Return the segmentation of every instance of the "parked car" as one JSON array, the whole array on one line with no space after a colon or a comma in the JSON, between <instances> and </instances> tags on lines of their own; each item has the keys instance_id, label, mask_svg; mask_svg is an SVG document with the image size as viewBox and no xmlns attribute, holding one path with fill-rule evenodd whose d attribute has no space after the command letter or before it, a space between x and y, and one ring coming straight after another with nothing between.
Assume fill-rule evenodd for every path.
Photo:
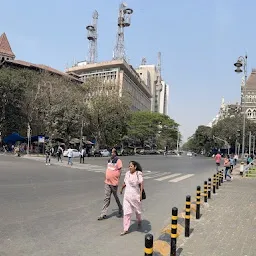
<instances>
[{"instance_id":1,"label":"parked car","mask_svg":"<svg viewBox=\"0 0 256 256\"><path fill-rule=\"evenodd\" d=\"M73 153L73 157L75 158L80 157L80 152L76 149L71 149L72 153ZM68 155L68 150L65 150L63 154L64 157L67 157Z\"/></svg>"}]
</instances>

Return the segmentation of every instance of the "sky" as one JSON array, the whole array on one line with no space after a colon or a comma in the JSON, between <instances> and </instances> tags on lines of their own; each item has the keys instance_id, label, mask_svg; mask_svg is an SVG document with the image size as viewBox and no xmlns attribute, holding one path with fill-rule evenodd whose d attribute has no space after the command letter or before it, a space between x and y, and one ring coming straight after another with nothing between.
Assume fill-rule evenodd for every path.
<instances>
[{"instance_id":1,"label":"sky","mask_svg":"<svg viewBox=\"0 0 256 256\"><path fill-rule=\"evenodd\" d=\"M142 57L146 57L148 64L157 64L157 52L162 52L162 77L170 85L169 112L170 117L180 124L180 128L184 141L191 136L199 125L207 125L218 113L222 96L226 102L235 103L240 100L240 84L242 76L234 72L234 63L240 55L248 54L248 73L256 66L256 35L255 31L256 17L256 1L252 0L193 0L158 0L127 0L128 7L134 10L131 27L127 28L125 32L125 42L126 52L131 64L135 67L140 65ZM46 0L42 1L22 0L14 0L8 1L0 0L1 12L0 33L6 32L16 58L38 64L45 64L63 71L67 65L71 66L74 60L79 61L85 60L88 50L88 43L86 39L86 26L91 23L93 10L97 10L99 14L98 29L99 33L98 46L98 61L111 60L116 39L118 7L121 1L117 0L72 0Z\"/></svg>"}]
</instances>

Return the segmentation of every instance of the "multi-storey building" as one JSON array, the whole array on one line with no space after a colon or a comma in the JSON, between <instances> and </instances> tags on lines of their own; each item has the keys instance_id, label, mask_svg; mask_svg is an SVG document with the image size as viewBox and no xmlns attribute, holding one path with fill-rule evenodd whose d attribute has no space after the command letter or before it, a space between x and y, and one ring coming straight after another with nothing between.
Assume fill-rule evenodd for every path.
<instances>
[{"instance_id":1,"label":"multi-storey building","mask_svg":"<svg viewBox=\"0 0 256 256\"><path fill-rule=\"evenodd\" d=\"M161 84L161 86L157 85L158 72L156 66L154 65L140 65L138 69L137 70L138 73L142 79L150 88L152 96L151 101L151 111L154 112L158 112L163 114L168 115L168 110L169 92L169 88L168 84L164 81L162 79Z\"/></svg>"},{"instance_id":2,"label":"multi-storey building","mask_svg":"<svg viewBox=\"0 0 256 256\"><path fill-rule=\"evenodd\" d=\"M87 80L92 78L99 79L104 82L105 90L112 89L113 85L117 86L120 96L123 96L125 94L129 95L131 102L131 109L134 111L142 110L143 111L150 111L151 107L151 94L149 85L145 83L132 66L128 64L125 60L114 60L106 62L92 63L81 62L72 67L67 69L66 73L71 75L75 75L81 79L81 81L86 82Z\"/></svg>"}]
</instances>

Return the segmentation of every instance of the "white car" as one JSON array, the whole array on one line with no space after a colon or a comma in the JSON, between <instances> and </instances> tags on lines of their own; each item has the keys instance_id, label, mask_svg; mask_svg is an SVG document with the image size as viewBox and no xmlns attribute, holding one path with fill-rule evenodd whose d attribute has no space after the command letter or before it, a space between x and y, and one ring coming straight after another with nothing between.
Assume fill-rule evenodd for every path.
<instances>
[{"instance_id":1,"label":"white car","mask_svg":"<svg viewBox=\"0 0 256 256\"><path fill-rule=\"evenodd\" d=\"M110 152L106 149L101 150L100 152L103 158L104 157L109 157L110 156Z\"/></svg>"},{"instance_id":2,"label":"white car","mask_svg":"<svg viewBox=\"0 0 256 256\"><path fill-rule=\"evenodd\" d=\"M192 157L193 155L190 151L189 153L188 151L187 156Z\"/></svg>"},{"instance_id":3,"label":"white car","mask_svg":"<svg viewBox=\"0 0 256 256\"><path fill-rule=\"evenodd\" d=\"M80 152L76 149L71 149L71 150L73 154L73 158L77 158L80 157ZM65 150L63 154L64 157L67 157L68 155L68 150Z\"/></svg>"}]
</instances>

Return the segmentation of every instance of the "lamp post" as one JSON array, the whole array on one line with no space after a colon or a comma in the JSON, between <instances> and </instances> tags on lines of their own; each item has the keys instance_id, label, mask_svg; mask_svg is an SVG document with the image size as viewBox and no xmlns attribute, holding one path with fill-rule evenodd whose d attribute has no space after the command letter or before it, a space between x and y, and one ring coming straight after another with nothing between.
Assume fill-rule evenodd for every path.
<instances>
[{"instance_id":1,"label":"lamp post","mask_svg":"<svg viewBox=\"0 0 256 256\"><path fill-rule=\"evenodd\" d=\"M244 85L242 89L241 105L243 116L243 122L242 141L242 159L244 159L245 151L245 134L246 116L246 108L245 96L246 92L247 74L247 54L244 56L240 56L237 61L234 65L236 68L235 72L238 73L244 72ZM244 69L241 69L242 68Z\"/></svg>"}]
</instances>

